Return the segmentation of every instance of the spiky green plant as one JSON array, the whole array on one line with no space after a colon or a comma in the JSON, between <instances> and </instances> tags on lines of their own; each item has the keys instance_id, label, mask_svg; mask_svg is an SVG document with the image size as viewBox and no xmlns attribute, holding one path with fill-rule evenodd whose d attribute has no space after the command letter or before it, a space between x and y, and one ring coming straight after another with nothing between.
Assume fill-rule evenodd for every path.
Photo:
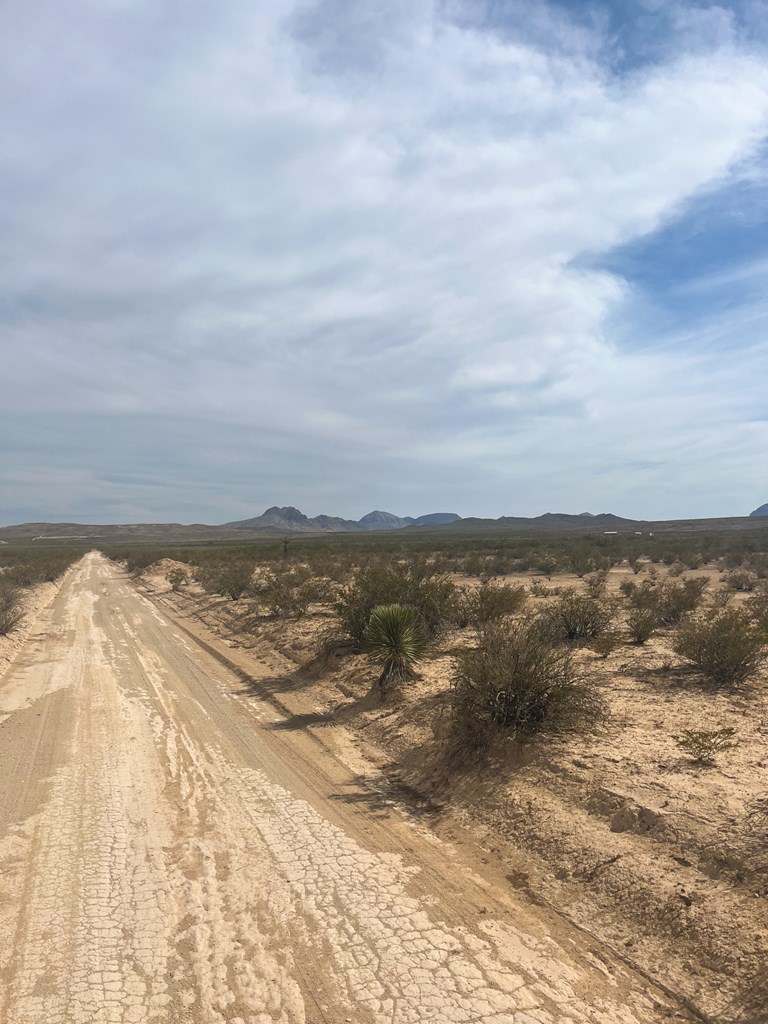
<instances>
[{"instance_id":1,"label":"spiky green plant","mask_svg":"<svg viewBox=\"0 0 768 1024\"><path fill-rule=\"evenodd\" d=\"M392 683L414 677L414 663L422 656L426 646L426 639L417 610L407 605L389 604L373 608L362 642L362 649L382 667L378 682L382 692Z\"/></svg>"}]
</instances>

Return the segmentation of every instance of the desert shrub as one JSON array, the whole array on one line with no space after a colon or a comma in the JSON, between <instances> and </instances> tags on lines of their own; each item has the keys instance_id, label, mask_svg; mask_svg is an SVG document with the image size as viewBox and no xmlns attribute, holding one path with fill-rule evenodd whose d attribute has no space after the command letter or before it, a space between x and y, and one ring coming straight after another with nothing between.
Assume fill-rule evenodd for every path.
<instances>
[{"instance_id":1,"label":"desert shrub","mask_svg":"<svg viewBox=\"0 0 768 1024\"><path fill-rule=\"evenodd\" d=\"M127 553L124 559L127 571L133 575L136 576L162 557L163 553L152 547L144 549L134 549Z\"/></svg>"},{"instance_id":2,"label":"desert shrub","mask_svg":"<svg viewBox=\"0 0 768 1024\"><path fill-rule=\"evenodd\" d=\"M460 760L482 751L497 733L504 733L520 740L542 733L559 731L599 719L604 713L604 703L594 685L579 672L568 649L553 643L542 631L538 619L528 617L499 621L485 631L478 648L462 652L458 657L451 695L451 742L453 755Z\"/></svg>"},{"instance_id":3,"label":"desert shrub","mask_svg":"<svg viewBox=\"0 0 768 1024\"><path fill-rule=\"evenodd\" d=\"M417 560L407 563L385 561L369 563L356 571L351 582L341 590L335 603L342 631L356 642L362 642L373 609L378 606L396 604L408 605L416 609L423 631L428 639L433 639L452 623L456 615L456 585L447 577L437 572L425 560Z\"/></svg>"},{"instance_id":4,"label":"desert shrub","mask_svg":"<svg viewBox=\"0 0 768 1024\"><path fill-rule=\"evenodd\" d=\"M673 644L674 650L692 663L714 682L720 685L733 686L746 680L757 670L767 639L746 611L728 608L719 611L712 611L705 615L688 615L681 623Z\"/></svg>"},{"instance_id":5,"label":"desert shrub","mask_svg":"<svg viewBox=\"0 0 768 1024\"><path fill-rule=\"evenodd\" d=\"M730 589L727 585L721 585L711 592L711 604L713 608L722 609L726 607L730 604L733 597L734 591Z\"/></svg>"},{"instance_id":6,"label":"desert shrub","mask_svg":"<svg viewBox=\"0 0 768 1024\"><path fill-rule=\"evenodd\" d=\"M708 582L703 576L679 581L646 579L640 585L634 584L624 591L633 607L639 609L649 609L655 613L658 623L665 626L675 626L685 614L695 610L699 605Z\"/></svg>"},{"instance_id":7,"label":"desert shrub","mask_svg":"<svg viewBox=\"0 0 768 1024\"><path fill-rule=\"evenodd\" d=\"M585 577L586 590L590 597L595 598L603 598L606 593L608 573L607 570L599 570Z\"/></svg>"},{"instance_id":8,"label":"desert shrub","mask_svg":"<svg viewBox=\"0 0 768 1024\"><path fill-rule=\"evenodd\" d=\"M560 567L557 558L549 554L543 554L536 558L534 568L549 579Z\"/></svg>"},{"instance_id":9,"label":"desert shrub","mask_svg":"<svg viewBox=\"0 0 768 1024\"><path fill-rule=\"evenodd\" d=\"M589 553L583 552L574 552L567 560L568 568L580 579L593 572L597 569L596 561Z\"/></svg>"},{"instance_id":10,"label":"desert shrub","mask_svg":"<svg viewBox=\"0 0 768 1024\"><path fill-rule=\"evenodd\" d=\"M19 588L3 579L0 583L0 635L6 635L13 631L20 623L23 617L21 598L21 592Z\"/></svg>"},{"instance_id":11,"label":"desert shrub","mask_svg":"<svg viewBox=\"0 0 768 1024\"><path fill-rule=\"evenodd\" d=\"M632 580L622 580L619 585L619 590L625 597L630 598L638 588L638 585ZM648 588L653 585L650 580L646 580L644 586Z\"/></svg>"},{"instance_id":12,"label":"desert shrub","mask_svg":"<svg viewBox=\"0 0 768 1024\"><path fill-rule=\"evenodd\" d=\"M485 582L478 588L464 593L459 602L459 619L461 623L480 628L497 619L519 612L527 602L527 592L525 586L496 585Z\"/></svg>"},{"instance_id":13,"label":"desert shrub","mask_svg":"<svg viewBox=\"0 0 768 1024\"><path fill-rule=\"evenodd\" d=\"M746 558L746 564L751 572L760 580L768 579L768 552L753 552Z\"/></svg>"},{"instance_id":14,"label":"desert shrub","mask_svg":"<svg viewBox=\"0 0 768 1024\"><path fill-rule=\"evenodd\" d=\"M535 597L544 597L559 596L563 589L556 587L548 587L541 579L537 578L530 583L530 594Z\"/></svg>"},{"instance_id":15,"label":"desert shrub","mask_svg":"<svg viewBox=\"0 0 768 1024\"><path fill-rule=\"evenodd\" d=\"M628 636L632 643L639 645L643 645L653 636L658 624L656 612L649 608L635 608L630 613L627 619Z\"/></svg>"},{"instance_id":16,"label":"desert shrub","mask_svg":"<svg viewBox=\"0 0 768 1024\"><path fill-rule=\"evenodd\" d=\"M303 566L299 566L289 569L270 571L264 573L257 589L259 599L272 615L282 618L299 618L305 614L311 602L317 600L319 595L319 582L313 578L311 570Z\"/></svg>"},{"instance_id":17,"label":"desert shrub","mask_svg":"<svg viewBox=\"0 0 768 1024\"><path fill-rule=\"evenodd\" d=\"M637 556L632 556L627 560L630 568L633 574L637 575L642 571L643 565L642 561Z\"/></svg>"},{"instance_id":18,"label":"desert shrub","mask_svg":"<svg viewBox=\"0 0 768 1024\"><path fill-rule=\"evenodd\" d=\"M38 574L31 566L23 563L11 566L6 569L3 575L3 581L20 588L26 588L34 585L39 579Z\"/></svg>"},{"instance_id":19,"label":"desert shrub","mask_svg":"<svg viewBox=\"0 0 768 1024\"><path fill-rule=\"evenodd\" d=\"M768 637L768 586L762 584L745 603L745 607L753 618L760 630Z\"/></svg>"},{"instance_id":20,"label":"desert shrub","mask_svg":"<svg viewBox=\"0 0 768 1024\"><path fill-rule=\"evenodd\" d=\"M415 664L423 654L427 642L418 612L414 607L397 604L374 607L372 611L362 639L362 649L382 667L378 682L382 692L390 685L413 677Z\"/></svg>"},{"instance_id":21,"label":"desert shrub","mask_svg":"<svg viewBox=\"0 0 768 1024\"><path fill-rule=\"evenodd\" d=\"M614 616L614 608L610 603L567 589L562 594L558 600L540 612L540 628L554 642L572 643L591 640L601 635L608 627Z\"/></svg>"},{"instance_id":22,"label":"desert shrub","mask_svg":"<svg viewBox=\"0 0 768 1024\"><path fill-rule=\"evenodd\" d=\"M483 577L485 570L485 559L478 554L473 554L464 559L463 566L463 571L466 575L478 578Z\"/></svg>"},{"instance_id":23,"label":"desert shrub","mask_svg":"<svg viewBox=\"0 0 768 1024\"><path fill-rule=\"evenodd\" d=\"M254 566L253 561L242 559L231 559L226 561L207 564L198 568L195 573L195 577L207 593L230 597L232 600L237 600L251 589Z\"/></svg>"},{"instance_id":24,"label":"desert shrub","mask_svg":"<svg viewBox=\"0 0 768 1024\"><path fill-rule=\"evenodd\" d=\"M758 797L751 801L744 823L746 830L751 834L768 841L768 797Z\"/></svg>"},{"instance_id":25,"label":"desert shrub","mask_svg":"<svg viewBox=\"0 0 768 1024\"><path fill-rule=\"evenodd\" d=\"M3 574L3 578L18 587L27 588L41 583L52 582L59 578L63 573L81 554L58 556L46 553L47 556L39 557L33 560L17 563L8 567Z\"/></svg>"},{"instance_id":26,"label":"desert shrub","mask_svg":"<svg viewBox=\"0 0 768 1024\"><path fill-rule=\"evenodd\" d=\"M674 737L679 747L695 762L701 765L713 765L717 754L733 748L737 745L734 738L736 734L735 729L730 726L716 730L684 730L682 734Z\"/></svg>"},{"instance_id":27,"label":"desert shrub","mask_svg":"<svg viewBox=\"0 0 768 1024\"><path fill-rule=\"evenodd\" d=\"M670 577L678 577L682 576L686 569L686 565L682 562L676 560L669 568L668 573Z\"/></svg>"},{"instance_id":28,"label":"desert shrub","mask_svg":"<svg viewBox=\"0 0 768 1024\"><path fill-rule=\"evenodd\" d=\"M179 567L174 567L167 572L166 579L170 586L173 592L179 592L181 588L188 580L188 574L186 570Z\"/></svg>"},{"instance_id":29,"label":"desert shrub","mask_svg":"<svg viewBox=\"0 0 768 1024\"><path fill-rule=\"evenodd\" d=\"M742 568L738 568L732 570L725 575L725 585L733 591L738 592L750 592L754 591L758 579L748 570Z\"/></svg>"}]
</instances>

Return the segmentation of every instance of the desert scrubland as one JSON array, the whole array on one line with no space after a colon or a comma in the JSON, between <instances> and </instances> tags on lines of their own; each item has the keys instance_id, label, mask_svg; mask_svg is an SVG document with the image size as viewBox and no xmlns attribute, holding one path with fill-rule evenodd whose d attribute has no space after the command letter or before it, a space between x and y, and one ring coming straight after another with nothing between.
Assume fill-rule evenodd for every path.
<instances>
[{"instance_id":1,"label":"desert scrubland","mask_svg":"<svg viewBox=\"0 0 768 1024\"><path fill-rule=\"evenodd\" d=\"M768 562L762 530L692 536L469 537L261 538L256 544L135 546L86 555L72 547L41 552L23 545L0 553L0 584L19 599L0 644L7 663L0 688L3 788L0 798L4 1019L10 1021L173 1020L208 1021L619 1021L703 1020L757 1024L766 1020L768 920Z\"/></svg>"},{"instance_id":2,"label":"desert scrubland","mask_svg":"<svg viewBox=\"0 0 768 1024\"><path fill-rule=\"evenodd\" d=\"M351 546L290 542L286 558L278 540L255 552L210 552L133 567L138 583L193 628L208 628L234 651L272 666L254 692L272 697L292 726L353 747L375 770L376 784L443 836L465 828L502 872L502 883L553 906L716 1020L761 1020L767 1000L765 950L768 943L768 694L763 642L768 621L768 559L760 531L741 536L550 538L537 543L499 538L446 545L388 539ZM457 691L462 673L481 673L489 664L467 663L467 655L489 648L518 623L547 620L552 647L568 659L575 681L586 686L560 720L508 723L479 736L456 718L474 711ZM378 664L362 651L360 624L372 605L397 600L420 607L430 639L412 677L380 689ZM570 628L557 633L558 612Z\"/></svg>"}]
</instances>

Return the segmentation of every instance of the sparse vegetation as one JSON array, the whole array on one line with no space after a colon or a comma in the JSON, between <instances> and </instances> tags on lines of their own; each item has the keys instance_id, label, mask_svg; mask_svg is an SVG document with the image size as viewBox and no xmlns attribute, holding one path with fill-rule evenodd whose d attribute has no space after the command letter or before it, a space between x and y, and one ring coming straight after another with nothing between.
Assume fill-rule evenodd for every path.
<instances>
[{"instance_id":1,"label":"sparse vegetation","mask_svg":"<svg viewBox=\"0 0 768 1024\"><path fill-rule=\"evenodd\" d=\"M614 618L614 607L608 602L569 589L564 591L558 600L543 610L540 616L540 628L553 642L574 643L590 641L604 633Z\"/></svg>"},{"instance_id":2,"label":"sparse vegetation","mask_svg":"<svg viewBox=\"0 0 768 1024\"><path fill-rule=\"evenodd\" d=\"M745 603L745 607L768 642L768 587L763 581L760 585Z\"/></svg>"},{"instance_id":3,"label":"sparse vegetation","mask_svg":"<svg viewBox=\"0 0 768 1024\"><path fill-rule=\"evenodd\" d=\"M741 592L750 592L754 590L757 583L757 577L751 572L746 569L740 568L732 570L725 575L725 583L732 591Z\"/></svg>"},{"instance_id":4,"label":"sparse vegetation","mask_svg":"<svg viewBox=\"0 0 768 1024\"><path fill-rule=\"evenodd\" d=\"M651 608L641 608L633 608L629 614L627 620L628 635L631 642L637 645L643 645L651 638L657 629L658 623L656 612Z\"/></svg>"},{"instance_id":5,"label":"sparse vegetation","mask_svg":"<svg viewBox=\"0 0 768 1024\"><path fill-rule=\"evenodd\" d=\"M743 682L754 674L761 660L766 644L765 637L746 612L738 609L727 608L723 610L715 610L703 615L689 615L682 622L673 643L674 650L692 663L703 672L706 677L718 685L733 686Z\"/></svg>"},{"instance_id":6,"label":"sparse vegetation","mask_svg":"<svg viewBox=\"0 0 768 1024\"><path fill-rule=\"evenodd\" d=\"M320 581L315 578L310 570L303 566L298 566L292 568L265 572L256 590L260 603L264 605L272 615L283 618L299 618L305 614L311 602L318 599L322 592Z\"/></svg>"},{"instance_id":7,"label":"sparse vegetation","mask_svg":"<svg viewBox=\"0 0 768 1024\"><path fill-rule=\"evenodd\" d=\"M7 581L0 580L0 635L8 635L21 623L23 616L20 588Z\"/></svg>"},{"instance_id":8,"label":"sparse vegetation","mask_svg":"<svg viewBox=\"0 0 768 1024\"><path fill-rule=\"evenodd\" d=\"M460 596L458 603L460 622L480 628L500 618L517 613L523 608L527 600L527 592L524 586L501 585L484 582L479 588L466 592Z\"/></svg>"},{"instance_id":9,"label":"sparse vegetation","mask_svg":"<svg viewBox=\"0 0 768 1024\"><path fill-rule=\"evenodd\" d=\"M230 560L205 565L198 568L195 574L196 579L208 593L229 597L233 600L237 600L251 590L254 567L253 561L242 559Z\"/></svg>"},{"instance_id":10,"label":"sparse vegetation","mask_svg":"<svg viewBox=\"0 0 768 1024\"><path fill-rule=\"evenodd\" d=\"M473 756L487 747L495 735L502 733L519 740L528 739L537 734L558 731L601 718L605 710L604 703L596 688L578 669L568 648L554 644L542 630L538 619L529 617L501 621L484 633L478 646L459 654L452 692L452 754L455 759L462 760Z\"/></svg>"},{"instance_id":11,"label":"sparse vegetation","mask_svg":"<svg viewBox=\"0 0 768 1024\"><path fill-rule=\"evenodd\" d=\"M760 797L752 800L745 818L745 826L747 831L751 834L763 840L768 841L768 797Z\"/></svg>"},{"instance_id":12,"label":"sparse vegetation","mask_svg":"<svg viewBox=\"0 0 768 1024\"><path fill-rule=\"evenodd\" d=\"M179 567L174 567L167 572L166 578L173 592L179 592L182 586L188 582L188 571Z\"/></svg>"},{"instance_id":13,"label":"sparse vegetation","mask_svg":"<svg viewBox=\"0 0 768 1024\"><path fill-rule=\"evenodd\" d=\"M731 727L726 727L716 730L684 730L682 734L674 737L679 747L695 762L700 765L713 765L718 754L734 748L736 744L735 740L736 730Z\"/></svg>"},{"instance_id":14,"label":"sparse vegetation","mask_svg":"<svg viewBox=\"0 0 768 1024\"><path fill-rule=\"evenodd\" d=\"M602 599L606 595L608 572L607 570L600 570L585 577L584 581L586 586L586 590L590 597L597 599Z\"/></svg>"},{"instance_id":15,"label":"sparse vegetation","mask_svg":"<svg viewBox=\"0 0 768 1024\"><path fill-rule=\"evenodd\" d=\"M627 934L666 938L677 956L724 956L727 936L734 951L728 970L747 946L752 965L761 959L760 940L750 939L759 914L754 896L767 892L761 810L745 819L755 792L763 795L765 693L757 683L739 695L704 684L704 670L683 669L685 656L672 650L693 621L708 624L723 611L739 611L768 644L768 587L758 574L768 530L654 537L423 533L364 536L291 537L288 558L283 558L280 537L255 537L227 546L154 550L148 562L166 556L199 568L243 560L254 567L253 583L240 603L208 599L193 585L188 591L204 622L258 657L278 649L283 669L265 682L294 715L293 727L314 730L323 711L386 754L385 774L440 804L451 799L451 786L459 792L467 813L543 859L553 879L563 876L569 889L600 871L600 885L584 886L584 900L605 900L627 917ZM381 605L399 605L418 628L439 639L390 676L386 666L393 639L364 656ZM296 610L267 603L267 591L304 587L316 594ZM398 678L407 679L385 711L365 691L380 678L385 691ZM574 637L560 612L595 608L607 613L593 630L589 616L577 615ZM694 911L667 886L680 860ZM751 572L757 581L753 591L731 589L729 573ZM456 780L448 771L477 760L480 775ZM579 736L606 713L606 702L612 714L610 730ZM683 950L665 929L683 927L687 928ZM631 846L633 856L612 867L616 854ZM753 675L761 684L768 676L758 659ZM454 625L476 627L459 634ZM541 632L555 621L554 635Z\"/></svg>"},{"instance_id":16,"label":"sparse vegetation","mask_svg":"<svg viewBox=\"0 0 768 1024\"><path fill-rule=\"evenodd\" d=\"M685 614L695 610L701 602L704 591L709 583L705 577L696 577L681 581L645 579L639 586L632 581L625 581L621 588L634 608L652 611L656 617L657 623L664 626L675 626Z\"/></svg>"},{"instance_id":17,"label":"sparse vegetation","mask_svg":"<svg viewBox=\"0 0 768 1024\"><path fill-rule=\"evenodd\" d=\"M456 585L446 576L438 572L424 558L407 562L387 562L380 560L367 564L356 571L351 582L341 590L336 602L336 609L343 632L356 642L362 642L373 610L376 606L398 604L407 605L415 609L425 636L430 640L445 630L456 618Z\"/></svg>"}]
</instances>

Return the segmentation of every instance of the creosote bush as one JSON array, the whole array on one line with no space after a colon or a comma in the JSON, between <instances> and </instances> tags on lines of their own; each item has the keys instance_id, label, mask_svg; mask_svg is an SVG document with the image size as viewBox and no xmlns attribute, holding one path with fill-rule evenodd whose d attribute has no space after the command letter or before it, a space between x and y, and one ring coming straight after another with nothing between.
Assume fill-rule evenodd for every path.
<instances>
[{"instance_id":1,"label":"creosote bush","mask_svg":"<svg viewBox=\"0 0 768 1024\"><path fill-rule=\"evenodd\" d=\"M179 592L181 588L188 580L188 571L179 567L174 567L167 572L166 579L170 586L173 592Z\"/></svg>"},{"instance_id":2,"label":"creosote bush","mask_svg":"<svg viewBox=\"0 0 768 1024\"><path fill-rule=\"evenodd\" d=\"M710 603L713 608L722 609L728 606L731 602L735 592L726 585L722 585L710 592Z\"/></svg>"},{"instance_id":3,"label":"creosote bush","mask_svg":"<svg viewBox=\"0 0 768 1024\"><path fill-rule=\"evenodd\" d=\"M732 570L725 575L725 585L735 592L750 592L754 591L757 581L757 577L747 569L739 568Z\"/></svg>"},{"instance_id":4,"label":"creosote bush","mask_svg":"<svg viewBox=\"0 0 768 1024\"><path fill-rule=\"evenodd\" d=\"M584 578L587 593L591 597L597 599L604 598L606 594L608 573L607 570L600 570L589 575Z\"/></svg>"},{"instance_id":5,"label":"creosote bush","mask_svg":"<svg viewBox=\"0 0 768 1024\"><path fill-rule=\"evenodd\" d=\"M235 601L251 590L254 565L252 560L231 560L206 564L197 568L194 576L207 593L230 597Z\"/></svg>"},{"instance_id":6,"label":"creosote bush","mask_svg":"<svg viewBox=\"0 0 768 1024\"><path fill-rule=\"evenodd\" d=\"M584 594L580 594L572 589L566 589L555 603L543 609L540 615L540 628L553 642L574 643L592 640L606 631L614 616L614 608L610 603Z\"/></svg>"},{"instance_id":7,"label":"creosote bush","mask_svg":"<svg viewBox=\"0 0 768 1024\"><path fill-rule=\"evenodd\" d=\"M0 635L6 635L10 633L21 623L23 616L21 601L21 590L16 586L4 580L0 580Z\"/></svg>"},{"instance_id":8,"label":"creosote bush","mask_svg":"<svg viewBox=\"0 0 768 1024\"><path fill-rule=\"evenodd\" d=\"M451 693L451 755L458 762L471 758L484 750L496 735L505 734L519 740L526 740L540 733L556 732L599 720L605 714L605 705L597 689L577 668L569 649L553 643L542 630L538 618L528 617L502 620L485 630L478 646L459 655Z\"/></svg>"},{"instance_id":9,"label":"creosote bush","mask_svg":"<svg viewBox=\"0 0 768 1024\"><path fill-rule=\"evenodd\" d=\"M407 605L415 609L425 636L431 640L453 624L457 615L456 600L456 586L448 577L438 571L426 560L419 559L408 562L379 560L360 567L355 573L350 583L340 591L335 605L343 632L358 643L363 640L373 609L378 606L396 604Z\"/></svg>"},{"instance_id":10,"label":"creosote bush","mask_svg":"<svg viewBox=\"0 0 768 1024\"><path fill-rule=\"evenodd\" d=\"M706 677L719 685L732 686L745 681L757 670L766 645L766 638L747 612L732 607L721 610L715 610L703 615L690 615L683 619L673 643L674 650L692 663L703 672Z\"/></svg>"},{"instance_id":11,"label":"creosote bush","mask_svg":"<svg viewBox=\"0 0 768 1024\"><path fill-rule=\"evenodd\" d=\"M684 730L682 734L674 737L679 747L695 762L701 765L713 765L717 754L733 748L737 745L734 738L737 732L731 727L726 727L716 730Z\"/></svg>"},{"instance_id":12,"label":"creosote bush","mask_svg":"<svg viewBox=\"0 0 768 1024\"><path fill-rule=\"evenodd\" d=\"M415 664L423 654L427 642L417 610L409 606L391 604L376 607L372 610L361 644L362 648L381 668L378 684L382 691L386 690L391 684L413 678Z\"/></svg>"},{"instance_id":13,"label":"creosote bush","mask_svg":"<svg viewBox=\"0 0 768 1024\"><path fill-rule=\"evenodd\" d=\"M500 585L492 584L485 581L477 589L466 591L458 598L456 622L461 625L471 625L478 629L498 619L519 612L525 605L528 596L525 586Z\"/></svg>"},{"instance_id":14,"label":"creosote bush","mask_svg":"<svg viewBox=\"0 0 768 1024\"><path fill-rule=\"evenodd\" d=\"M627 617L627 626L629 637L632 643L639 645L645 644L655 633L658 623L656 612L649 608L634 608Z\"/></svg>"},{"instance_id":15,"label":"creosote bush","mask_svg":"<svg viewBox=\"0 0 768 1024\"><path fill-rule=\"evenodd\" d=\"M768 640L768 585L762 583L744 604L746 608L758 627Z\"/></svg>"},{"instance_id":16,"label":"creosote bush","mask_svg":"<svg viewBox=\"0 0 768 1024\"><path fill-rule=\"evenodd\" d=\"M297 566L292 568L265 572L256 590L260 603L264 605L272 615L282 618L299 618L306 614L309 605L320 597L322 589L321 581L313 577L312 571L304 566Z\"/></svg>"},{"instance_id":17,"label":"creosote bush","mask_svg":"<svg viewBox=\"0 0 768 1024\"><path fill-rule=\"evenodd\" d=\"M703 576L679 581L646 579L639 585L625 580L620 587L634 608L651 610L655 614L658 624L665 626L675 626L685 614L695 610L699 605L708 582Z\"/></svg>"}]
</instances>

